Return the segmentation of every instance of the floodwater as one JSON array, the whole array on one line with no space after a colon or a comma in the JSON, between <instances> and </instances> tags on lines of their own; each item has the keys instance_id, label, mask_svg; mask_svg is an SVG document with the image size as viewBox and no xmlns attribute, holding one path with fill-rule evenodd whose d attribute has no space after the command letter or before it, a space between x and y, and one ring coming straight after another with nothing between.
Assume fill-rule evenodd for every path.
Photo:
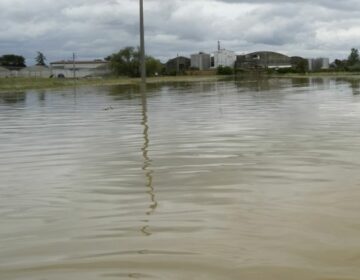
<instances>
[{"instance_id":1,"label":"floodwater","mask_svg":"<svg viewBox=\"0 0 360 280\"><path fill-rule=\"evenodd\" d=\"M146 96L137 87L106 87L8 93L0 93L0 280L48 280L176 279L313 280L359 280L360 274L360 82L335 79L268 79L148 85Z\"/></svg>"}]
</instances>

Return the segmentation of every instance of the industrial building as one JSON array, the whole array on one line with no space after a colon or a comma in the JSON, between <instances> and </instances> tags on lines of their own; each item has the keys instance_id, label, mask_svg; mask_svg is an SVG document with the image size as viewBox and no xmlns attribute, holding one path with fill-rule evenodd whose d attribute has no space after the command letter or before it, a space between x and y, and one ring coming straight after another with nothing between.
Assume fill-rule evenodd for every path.
<instances>
[{"instance_id":1,"label":"industrial building","mask_svg":"<svg viewBox=\"0 0 360 280\"><path fill-rule=\"evenodd\" d=\"M330 68L330 63L329 58L317 58L313 59L308 59L308 71L315 71L326 70Z\"/></svg>"},{"instance_id":2,"label":"industrial building","mask_svg":"<svg viewBox=\"0 0 360 280\"><path fill-rule=\"evenodd\" d=\"M199 52L201 53L191 55L191 68L201 70L209 70L211 65L211 59L210 54L205 54L207 53Z\"/></svg>"},{"instance_id":3,"label":"industrial building","mask_svg":"<svg viewBox=\"0 0 360 280\"><path fill-rule=\"evenodd\" d=\"M181 74L190 69L191 64L191 60L189 58L181 56L178 56L178 57L171 59L166 63L166 73L169 74L177 74L181 73Z\"/></svg>"},{"instance_id":4,"label":"industrial building","mask_svg":"<svg viewBox=\"0 0 360 280\"><path fill-rule=\"evenodd\" d=\"M218 51L214 52L214 53L211 58L211 67L214 68L218 68L219 66L230 67L234 67L236 60L236 56L235 52L224 49L219 49Z\"/></svg>"},{"instance_id":5,"label":"industrial building","mask_svg":"<svg viewBox=\"0 0 360 280\"><path fill-rule=\"evenodd\" d=\"M274 52L264 51L256 52L244 55L237 56L236 63L236 68L243 69L271 69L290 68L292 67L291 62L291 58L283 54Z\"/></svg>"},{"instance_id":6,"label":"industrial building","mask_svg":"<svg viewBox=\"0 0 360 280\"><path fill-rule=\"evenodd\" d=\"M62 61L54 62L50 63L51 74L55 77L73 78L74 77L78 78L93 77L104 76L110 74L109 62L101 60L95 60L91 61Z\"/></svg>"},{"instance_id":7,"label":"industrial building","mask_svg":"<svg viewBox=\"0 0 360 280\"><path fill-rule=\"evenodd\" d=\"M211 67L213 68L217 68L220 66L233 68L235 65L236 60L236 56L235 52L224 49L221 48L221 45L219 40L218 43L218 50L212 54L211 59Z\"/></svg>"}]
</instances>

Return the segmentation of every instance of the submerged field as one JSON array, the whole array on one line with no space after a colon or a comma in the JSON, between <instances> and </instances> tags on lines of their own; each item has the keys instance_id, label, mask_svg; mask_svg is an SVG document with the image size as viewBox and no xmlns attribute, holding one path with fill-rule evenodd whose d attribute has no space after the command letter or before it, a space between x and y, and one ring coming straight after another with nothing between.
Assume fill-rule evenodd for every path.
<instances>
[{"instance_id":1,"label":"submerged field","mask_svg":"<svg viewBox=\"0 0 360 280\"><path fill-rule=\"evenodd\" d=\"M95 78L72 80L74 79L38 78L0 78L0 92L17 91L32 89L45 89L69 87L78 86L94 86L117 85L135 85L140 83L140 79L138 78L118 77L120 78L111 77L113 78ZM354 80L360 80L360 73L338 72L340 73L322 73L300 74L287 74L265 75L264 74L256 75L242 74L235 77L240 79L247 78L292 78L327 77ZM147 83L183 82L200 81L214 81L225 78L226 76L209 75L197 76L199 75L193 76L188 75L184 76L172 76L152 77L147 79Z\"/></svg>"},{"instance_id":2,"label":"submerged field","mask_svg":"<svg viewBox=\"0 0 360 280\"><path fill-rule=\"evenodd\" d=\"M135 78L121 77L119 78L100 78L82 79L74 80L70 79L44 78L0 78L0 91L18 91L30 89L45 89L52 88L71 87L75 85L80 86L93 86L116 85L134 85L140 83L140 78ZM167 76L165 77L156 77L148 78L147 82L150 83L174 82L181 81L185 82L190 81L199 81L216 80L220 77L216 76Z\"/></svg>"}]
</instances>

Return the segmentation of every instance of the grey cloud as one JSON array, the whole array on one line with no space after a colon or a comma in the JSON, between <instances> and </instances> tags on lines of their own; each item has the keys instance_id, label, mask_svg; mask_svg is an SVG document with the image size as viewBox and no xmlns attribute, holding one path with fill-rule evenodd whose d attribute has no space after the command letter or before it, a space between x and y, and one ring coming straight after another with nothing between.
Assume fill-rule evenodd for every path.
<instances>
[{"instance_id":1,"label":"grey cloud","mask_svg":"<svg viewBox=\"0 0 360 280\"><path fill-rule=\"evenodd\" d=\"M202 50L211 52L215 49L217 40L221 40L224 47L235 50L239 53L264 49L284 52L291 55L343 57L348 53L350 48L360 46L359 28L360 24L360 11L356 8L359 0L345 0L341 1L325 0L312 1L258 0L247 1L225 0L174 0L170 1L152 0L144 0L145 6L147 52L164 60L179 53L185 55ZM50 60L70 58L73 51L81 58L101 58L127 45L138 45L138 0L109 0L105 1L91 0L0 0L0 54L9 53L17 53L26 56L28 64L32 63L37 50L43 51Z\"/></svg>"}]
</instances>

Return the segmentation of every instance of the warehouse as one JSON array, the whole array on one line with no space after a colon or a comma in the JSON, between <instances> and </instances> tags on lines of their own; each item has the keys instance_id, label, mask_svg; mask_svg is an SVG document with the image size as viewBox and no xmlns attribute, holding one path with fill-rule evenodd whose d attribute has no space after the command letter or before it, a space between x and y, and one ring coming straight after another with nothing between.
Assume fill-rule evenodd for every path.
<instances>
[{"instance_id":1,"label":"warehouse","mask_svg":"<svg viewBox=\"0 0 360 280\"><path fill-rule=\"evenodd\" d=\"M237 56L236 63L236 68L247 69L269 69L292 68L290 57L280 53L265 51L260 52L256 52L244 55Z\"/></svg>"}]
</instances>

